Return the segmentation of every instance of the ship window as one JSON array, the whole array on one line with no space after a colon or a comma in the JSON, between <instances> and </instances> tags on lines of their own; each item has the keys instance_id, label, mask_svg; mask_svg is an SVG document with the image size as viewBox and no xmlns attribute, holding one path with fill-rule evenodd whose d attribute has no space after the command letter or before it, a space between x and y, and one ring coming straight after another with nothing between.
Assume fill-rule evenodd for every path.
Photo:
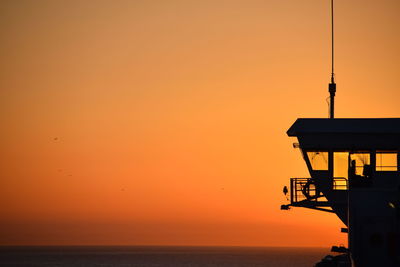
<instances>
[{"instance_id":1,"label":"ship window","mask_svg":"<svg viewBox=\"0 0 400 267\"><path fill-rule=\"evenodd\" d=\"M333 174L335 178L348 178L348 170L349 164L348 165L349 156L348 158L349 154L348 152L334 152L334 172Z\"/></svg>"},{"instance_id":2,"label":"ship window","mask_svg":"<svg viewBox=\"0 0 400 267\"><path fill-rule=\"evenodd\" d=\"M316 151L318 152L307 152L307 155L311 164L312 169L315 170L328 170L328 152L322 152Z\"/></svg>"},{"instance_id":3,"label":"ship window","mask_svg":"<svg viewBox=\"0 0 400 267\"><path fill-rule=\"evenodd\" d=\"M376 171L396 171L398 170L397 157L397 153L391 152L377 152L376 155Z\"/></svg>"},{"instance_id":4,"label":"ship window","mask_svg":"<svg viewBox=\"0 0 400 267\"><path fill-rule=\"evenodd\" d=\"M350 156L351 161L355 160L355 175L365 176L369 176L364 173L368 171L367 169L370 165L370 154L368 153L352 153ZM368 165L367 166L367 167L364 166Z\"/></svg>"}]
</instances>

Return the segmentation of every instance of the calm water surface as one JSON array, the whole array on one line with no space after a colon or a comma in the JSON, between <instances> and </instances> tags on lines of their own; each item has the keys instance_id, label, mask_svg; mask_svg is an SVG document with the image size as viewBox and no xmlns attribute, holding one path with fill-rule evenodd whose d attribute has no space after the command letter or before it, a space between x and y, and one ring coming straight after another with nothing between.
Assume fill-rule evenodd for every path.
<instances>
[{"instance_id":1,"label":"calm water surface","mask_svg":"<svg viewBox=\"0 0 400 267\"><path fill-rule=\"evenodd\" d=\"M282 248L260 247L0 247L0 266L10 266L27 267L31 266L60 267L165 267L245 267L259 267L263 266L278 267L311 267L323 257L329 253L329 249L325 248Z\"/></svg>"}]
</instances>

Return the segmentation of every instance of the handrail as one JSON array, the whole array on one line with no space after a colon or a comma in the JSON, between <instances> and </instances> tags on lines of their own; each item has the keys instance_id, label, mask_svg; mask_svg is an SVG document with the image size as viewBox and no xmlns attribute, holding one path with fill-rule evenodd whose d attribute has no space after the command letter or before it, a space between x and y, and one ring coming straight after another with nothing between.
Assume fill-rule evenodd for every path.
<instances>
[{"instance_id":1,"label":"handrail","mask_svg":"<svg viewBox=\"0 0 400 267\"><path fill-rule=\"evenodd\" d=\"M292 204L307 199L316 201L318 197L316 197L320 194L318 194L311 178L291 178L290 181L291 181L290 185L291 193L291 202Z\"/></svg>"},{"instance_id":2,"label":"handrail","mask_svg":"<svg viewBox=\"0 0 400 267\"><path fill-rule=\"evenodd\" d=\"M297 202L306 200L316 202L318 202L318 199L324 196L318 189L315 185L313 178L290 178L290 196L291 204L297 203ZM332 190L348 190L348 180L343 177L334 177L333 180Z\"/></svg>"},{"instance_id":3,"label":"handrail","mask_svg":"<svg viewBox=\"0 0 400 267\"><path fill-rule=\"evenodd\" d=\"M333 190L348 190L348 179L347 179L343 177L336 177L334 178L333 179ZM338 183L338 182L342 182L343 183Z\"/></svg>"}]
</instances>

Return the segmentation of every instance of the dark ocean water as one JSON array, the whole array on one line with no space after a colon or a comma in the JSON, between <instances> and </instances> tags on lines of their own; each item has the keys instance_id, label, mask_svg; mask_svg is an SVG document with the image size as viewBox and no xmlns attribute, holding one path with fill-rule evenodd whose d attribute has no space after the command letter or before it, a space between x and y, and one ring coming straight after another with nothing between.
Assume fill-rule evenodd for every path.
<instances>
[{"instance_id":1,"label":"dark ocean water","mask_svg":"<svg viewBox=\"0 0 400 267\"><path fill-rule=\"evenodd\" d=\"M261 247L0 247L0 266L9 266L28 267L33 266L60 267L165 267L257 267L265 266L276 267L311 267L323 257L329 253L329 249L319 248L283 248Z\"/></svg>"}]
</instances>

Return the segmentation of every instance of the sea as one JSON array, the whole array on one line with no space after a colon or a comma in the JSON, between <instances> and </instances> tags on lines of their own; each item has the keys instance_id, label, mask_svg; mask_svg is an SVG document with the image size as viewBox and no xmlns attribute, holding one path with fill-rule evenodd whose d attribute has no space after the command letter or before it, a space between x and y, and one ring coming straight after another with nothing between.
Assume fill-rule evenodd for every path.
<instances>
[{"instance_id":1,"label":"sea","mask_svg":"<svg viewBox=\"0 0 400 267\"><path fill-rule=\"evenodd\" d=\"M302 267L312 267L325 256L330 253L328 248L287 248L265 247L174 247L152 246L75 246L63 247L59 246L45 247L8 247L4 246L0 248L0 266L11 267L87 267L207 267Z\"/></svg>"}]
</instances>

